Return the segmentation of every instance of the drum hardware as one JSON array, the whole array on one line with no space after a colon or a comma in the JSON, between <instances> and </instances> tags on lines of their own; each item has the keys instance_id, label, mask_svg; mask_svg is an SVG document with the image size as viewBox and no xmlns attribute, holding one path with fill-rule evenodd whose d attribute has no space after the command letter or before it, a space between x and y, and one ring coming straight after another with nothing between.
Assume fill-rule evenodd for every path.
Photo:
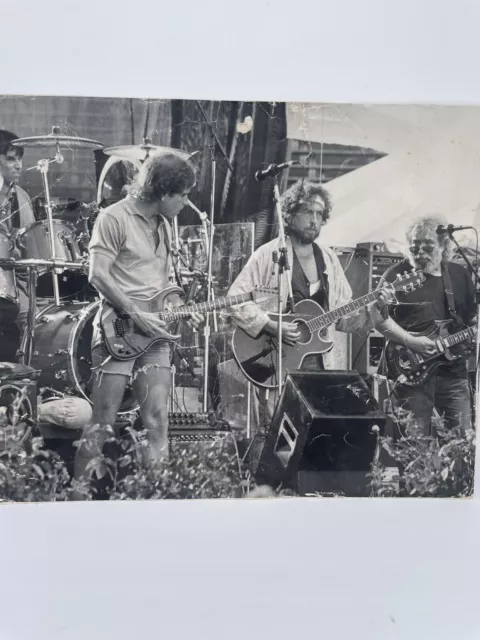
<instances>
[{"instance_id":1,"label":"drum hardware","mask_svg":"<svg viewBox=\"0 0 480 640\"><path fill-rule=\"evenodd\" d=\"M53 126L50 134L46 135L21 138L12 141L12 145L31 148L35 147L56 148L56 157L46 162L59 162L57 156L61 156L60 149L90 149L88 150L102 149L103 145L99 142L91 139L75 136L61 135L59 126ZM60 161L63 162L63 155Z\"/></svg>"},{"instance_id":2,"label":"drum hardware","mask_svg":"<svg viewBox=\"0 0 480 640\"><path fill-rule=\"evenodd\" d=\"M17 260L13 259L0 259L0 268L20 270L38 267L44 267L45 270L52 269L67 269L88 272L88 264L85 262L76 262L57 259L53 260L49 259L21 259Z\"/></svg>"},{"instance_id":3,"label":"drum hardware","mask_svg":"<svg viewBox=\"0 0 480 640\"><path fill-rule=\"evenodd\" d=\"M14 245L11 236L2 229L0 229L0 296L2 315L4 319L9 318L13 323L18 316L20 310L19 306L15 272L12 267L16 263L12 255Z\"/></svg>"},{"instance_id":4,"label":"drum hardware","mask_svg":"<svg viewBox=\"0 0 480 640\"><path fill-rule=\"evenodd\" d=\"M48 174L50 163L56 163L60 164L64 162L64 158L61 152L61 148L72 149L77 149L81 148L90 149L99 149L104 148L102 144L94 140L72 136L60 135L60 127L54 126L51 133L45 136L38 136L27 138L20 138L12 142L13 146L26 147L40 147L55 148L55 156L52 158L41 159L36 166L32 167L26 170L38 170L41 174L44 188L45 198L45 204L49 234L50 254L49 258L54 262L56 257L56 248L55 243L52 205L50 196ZM57 274L54 269L51 273L55 304L60 306L60 298Z\"/></svg>"},{"instance_id":5,"label":"drum hardware","mask_svg":"<svg viewBox=\"0 0 480 640\"><path fill-rule=\"evenodd\" d=\"M97 199L97 204L112 204L124 197L123 193L125 188L135 177L145 160L151 155L155 155L159 153L175 153L186 159L191 159L201 152L197 151L191 153L173 148L152 145L150 138L143 138L143 145L131 145L111 147L103 150L106 155L110 156L104 165L98 180Z\"/></svg>"},{"instance_id":6,"label":"drum hardware","mask_svg":"<svg viewBox=\"0 0 480 640\"><path fill-rule=\"evenodd\" d=\"M143 162L152 156L162 153L176 153L186 160L191 159L199 153L199 150L192 153L173 148L159 146L153 145L150 138L144 137L142 145L129 145L110 147L102 150L105 154L111 156L132 161Z\"/></svg>"},{"instance_id":7,"label":"drum hardware","mask_svg":"<svg viewBox=\"0 0 480 640\"><path fill-rule=\"evenodd\" d=\"M31 356L31 366L39 370L38 387L54 388L58 392L84 398L91 403L92 378L91 363L91 342L93 334L93 322L101 303L98 299L94 302L72 302L58 306L53 303L39 311L35 319L35 348ZM136 410L137 404L130 387L128 387L119 414L125 414ZM29 338L27 329L22 336L20 362L26 363L26 344ZM55 351L51 348L55 345Z\"/></svg>"}]
</instances>

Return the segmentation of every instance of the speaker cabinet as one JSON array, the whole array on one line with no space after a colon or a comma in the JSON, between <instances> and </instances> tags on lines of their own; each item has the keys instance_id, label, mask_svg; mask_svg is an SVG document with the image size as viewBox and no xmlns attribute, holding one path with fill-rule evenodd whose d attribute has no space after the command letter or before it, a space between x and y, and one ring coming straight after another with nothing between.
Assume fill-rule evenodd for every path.
<instances>
[{"instance_id":1,"label":"speaker cabinet","mask_svg":"<svg viewBox=\"0 0 480 640\"><path fill-rule=\"evenodd\" d=\"M374 456L379 434L383 433L386 420L367 384L356 371L323 371L319 372L297 372L288 375L263 448L256 474L256 482L293 487L301 494L310 492L331 493L349 495L365 495L367 490L367 474Z\"/></svg>"},{"instance_id":2,"label":"speaker cabinet","mask_svg":"<svg viewBox=\"0 0 480 640\"><path fill-rule=\"evenodd\" d=\"M339 259L352 290L352 295L354 299L358 298L369 293L377 288L386 270L392 266L401 262L405 258L400 254L389 253L383 243L359 243L353 251L348 252L344 250L338 253ZM384 337L376 331L367 332L359 331L351 335L351 363L350 368L364 374L373 374L377 373L379 362L384 346Z\"/></svg>"}]
</instances>

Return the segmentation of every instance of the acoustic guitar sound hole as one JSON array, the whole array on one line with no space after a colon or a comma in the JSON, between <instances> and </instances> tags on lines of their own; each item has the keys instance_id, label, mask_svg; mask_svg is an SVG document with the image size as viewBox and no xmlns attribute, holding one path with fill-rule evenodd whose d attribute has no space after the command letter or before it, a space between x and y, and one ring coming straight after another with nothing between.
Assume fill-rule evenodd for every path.
<instances>
[{"instance_id":1,"label":"acoustic guitar sound hole","mask_svg":"<svg viewBox=\"0 0 480 640\"><path fill-rule=\"evenodd\" d=\"M295 323L300 333L300 337L298 341L299 344L306 344L310 342L312 334L309 328L305 322L301 320L297 320Z\"/></svg>"}]
</instances>

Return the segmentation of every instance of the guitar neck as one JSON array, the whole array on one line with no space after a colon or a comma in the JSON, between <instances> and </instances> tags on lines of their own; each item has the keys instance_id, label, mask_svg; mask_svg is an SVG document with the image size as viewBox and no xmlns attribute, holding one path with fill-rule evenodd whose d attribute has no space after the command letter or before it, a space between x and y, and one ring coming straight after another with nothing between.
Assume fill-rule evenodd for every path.
<instances>
[{"instance_id":1,"label":"guitar neck","mask_svg":"<svg viewBox=\"0 0 480 640\"><path fill-rule=\"evenodd\" d=\"M377 300L380 294L384 290L380 289L374 291L326 313L311 320L307 323L310 329L315 331L316 330L322 329L332 324L338 320L360 309Z\"/></svg>"},{"instance_id":2,"label":"guitar neck","mask_svg":"<svg viewBox=\"0 0 480 640\"><path fill-rule=\"evenodd\" d=\"M476 331L476 327L470 327L466 329L459 332L446 337L442 338L443 345L447 348L454 346L467 340L474 335Z\"/></svg>"},{"instance_id":3,"label":"guitar neck","mask_svg":"<svg viewBox=\"0 0 480 640\"><path fill-rule=\"evenodd\" d=\"M158 315L160 319L167 323L184 318L188 318L193 313L206 313L215 310L223 309L252 300L252 293L245 293L232 296L219 298L212 301L210 301L193 305L186 305L175 308L165 312L160 312Z\"/></svg>"}]
</instances>

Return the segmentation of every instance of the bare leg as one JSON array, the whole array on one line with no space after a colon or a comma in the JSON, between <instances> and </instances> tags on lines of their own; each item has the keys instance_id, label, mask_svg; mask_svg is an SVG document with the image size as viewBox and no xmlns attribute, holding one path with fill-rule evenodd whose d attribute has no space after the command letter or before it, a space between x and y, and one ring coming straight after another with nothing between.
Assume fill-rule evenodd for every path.
<instances>
[{"instance_id":1,"label":"bare leg","mask_svg":"<svg viewBox=\"0 0 480 640\"><path fill-rule=\"evenodd\" d=\"M148 365L138 370L132 384L135 396L139 403L142 422L147 434L148 446L144 462L149 465L168 460L168 398L170 387L170 368L154 365Z\"/></svg>"},{"instance_id":2,"label":"bare leg","mask_svg":"<svg viewBox=\"0 0 480 640\"><path fill-rule=\"evenodd\" d=\"M97 372L95 376L92 395L93 409L91 423L83 430L82 442L77 451L75 459L75 480L79 482L89 482L92 472L86 469L92 460L101 456L105 441L109 435L109 430L113 429L128 380L128 376L101 372ZM75 492L73 496L74 500L84 499L81 493Z\"/></svg>"}]
</instances>

